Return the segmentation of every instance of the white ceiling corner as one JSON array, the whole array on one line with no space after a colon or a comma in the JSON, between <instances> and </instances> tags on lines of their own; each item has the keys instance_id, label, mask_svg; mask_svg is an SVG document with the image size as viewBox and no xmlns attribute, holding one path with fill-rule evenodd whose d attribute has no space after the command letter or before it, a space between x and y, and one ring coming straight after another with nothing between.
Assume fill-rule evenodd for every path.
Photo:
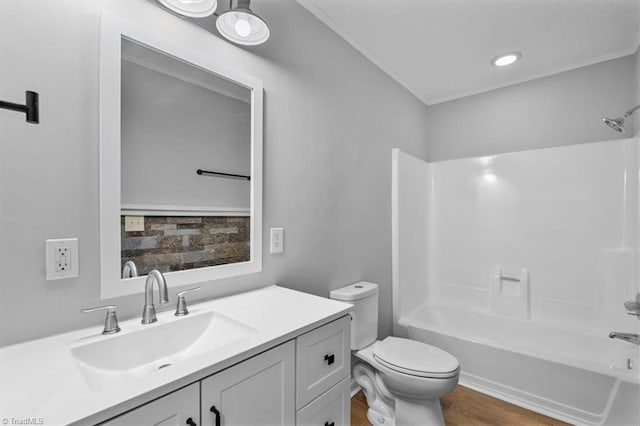
<instances>
[{"instance_id":1,"label":"white ceiling corner","mask_svg":"<svg viewBox=\"0 0 640 426\"><path fill-rule=\"evenodd\" d=\"M640 0L298 0L299 3L386 73L426 104L431 105L508 86L636 53L640 43ZM513 66L500 69L489 64L490 59L500 53L514 50L523 51L523 59Z\"/></svg>"}]
</instances>

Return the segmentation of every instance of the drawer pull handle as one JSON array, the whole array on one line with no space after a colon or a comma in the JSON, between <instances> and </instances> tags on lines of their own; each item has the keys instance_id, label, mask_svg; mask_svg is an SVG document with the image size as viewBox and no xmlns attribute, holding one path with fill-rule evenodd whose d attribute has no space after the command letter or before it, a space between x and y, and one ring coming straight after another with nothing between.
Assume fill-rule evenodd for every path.
<instances>
[{"instance_id":1,"label":"drawer pull handle","mask_svg":"<svg viewBox=\"0 0 640 426\"><path fill-rule=\"evenodd\" d=\"M327 420L327 422L325 422L324 426L335 426L335 423L332 421L330 424Z\"/></svg>"},{"instance_id":2,"label":"drawer pull handle","mask_svg":"<svg viewBox=\"0 0 640 426\"><path fill-rule=\"evenodd\" d=\"M220 426L221 422L220 415L220 411L214 406L216 405L212 405L210 409L211 412L214 413L215 417L215 426Z\"/></svg>"},{"instance_id":3,"label":"drawer pull handle","mask_svg":"<svg viewBox=\"0 0 640 426\"><path fill-rule=\"evenodd\" d=\"M190 416L186 421L186 424L190 426L197 426L197 425Z\"/></svg>"},{"instance_id":4,"label":"drawer pull handle","mask_svg":"<svg viewBox=\"0 0 640 426\"><path fill-rule=\"evenodd\" d=\"M325 362L326 361L328 365L332 365L335 361L335 355L333 354L329 355L325 355L324 357Z\"/></svg>"}]
</instances>

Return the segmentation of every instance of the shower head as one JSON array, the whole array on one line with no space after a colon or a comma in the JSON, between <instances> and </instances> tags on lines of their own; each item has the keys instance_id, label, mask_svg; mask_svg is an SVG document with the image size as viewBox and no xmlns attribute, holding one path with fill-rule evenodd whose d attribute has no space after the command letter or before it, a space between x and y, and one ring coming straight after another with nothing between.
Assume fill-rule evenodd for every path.
<instances>
[{"instance_id":1,"label":"shower head","mask_svg":"<svg viewBox=\"0 0 640 426\"><path fill-rule=\"evenodd\" d=\"M615 118L617 119L604 118L603 121L605 124L614 130L621 133L624 131L624 123L625 119L622 117Z\"/></svg>"},{"instance_id":2,"label":"shower head","mask_svg":"<svg viewBox=\"0 0 640 426\"><path fill-rule=\"evenodd\" d=\"M608 118L604 118L603 121L605 124L614 130L621 133L625 130L624 125L625 120L631 116L634 112L640 108L640 105L639 105L629 110L622 116L614 119Z\"/></svg>"}]
</instances>

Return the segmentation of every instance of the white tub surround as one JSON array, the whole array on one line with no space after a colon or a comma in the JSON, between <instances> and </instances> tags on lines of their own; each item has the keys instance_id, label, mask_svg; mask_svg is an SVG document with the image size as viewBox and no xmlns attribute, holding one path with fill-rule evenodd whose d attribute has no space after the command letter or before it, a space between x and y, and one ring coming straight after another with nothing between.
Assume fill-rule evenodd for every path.
<instances>
[{"instance_id":1,"label":"white tub surround","mask_svg":"<svg viewBox=\"0 0 640 426\"><path fill-rule=\"evenodd\" d=\"M626 365L628 359L639 361L637 346L622 341L611 341L604 332L578 330L540 322L505 318L489 313L424 304L400 320L399 324L411 338L434 345L453 354L460 360L461 368L460 383L466 386L522 406L574 424L598 425L637 424L640 419L640 407L636 404L640 397L640 376L637 369L629 370Z\"/></svg>"},{"instance_id":2,"label":"white tub surround","mask_svg":"<svg viewBox=\"0 0 640 426\"><path fill-rule=\"evenodd\" d=\"M394 315L395 322L426 301L469 309L491 311L493 292L501 290L501 296L528 299L527 313L501 311L505 317L530 318L587 330L596 328L611 331L622 327L631 332L640 324L624 313L623 302L634 299L640 288L638 269L639 162L640 139L626 139L431 163L426 163L401 152L396 153L395 187L394 254ZM503 277L521 279L526 269L527 286L512 280L496 281L494 277L499 269Z\"/></svg>"},{"instance_id":3,"label":"white tub surround","mask_svg":"<svg viewBox=\"0 0 640 426\"><path fill-rule=\"evenodd\" d=\"M137 317L120 323L121 332L110 336L101 336L102 326L97 326L11 346L0 349L2 364L2 380L0 386L0 418L42 418L45 424L99 423L197 381L345 315L351 310L351 305L275 286L188 306L190 315L175 318L173 308L158 314L158 323L143 326ZM207 342L216 342L216 329L206 329L189 351L189 356L178 353L171 357L171 367L149 370L148 366L157 367L152 362L124 378L115 373L113 381L92 379L89 368L77 359L100 359L85 351L90 344L102 341L106 349L110 339L135 338L135 333L165 326L180 327L180 322L191 321L190 329L198 329L213 314L214 320L223 327L232 327L238 338L229 337L227 343L207 349ZM218 328L220 336L230 334L223 328ZM92 345L93 351L101 345Z\"/></svg>"},{"instance_id":4,"label":"white tub surround","mask_svg":"<svg viewBox=\"0 0 640 426\"><path fill-rule=\"evenodd\" d=\"M634 138L481 157L427 163L396 150L393 155L393 267L394 335L413 337L446 350L461 360L461 383L501 398L577 424L638 424L640 420L640 350L637 345L607 338L610 331L640 333L640 320L625 313L624 301L633 300L640 289L639 259L640 139Z\"/></svg>"}]
</instances>

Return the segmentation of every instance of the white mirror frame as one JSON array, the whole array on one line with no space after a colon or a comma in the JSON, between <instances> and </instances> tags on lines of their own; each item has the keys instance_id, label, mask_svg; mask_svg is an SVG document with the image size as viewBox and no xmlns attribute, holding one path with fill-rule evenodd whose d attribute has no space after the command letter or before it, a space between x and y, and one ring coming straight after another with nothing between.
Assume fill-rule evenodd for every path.
<instances>
[{"instance_id":1,"label":"white mirror frame","mask_svg":"<svg viewBox=\"0 0 640 426\"><path fill-rule=\"evenodd\" d=\"M145 276L122 280L120 271L121 259L121 157L121 41L123 37L188 63L245 87L251 90L251 128L250 233L250 261L165 273L168 285L176 287L258 272L262 270L262 164L263 134L263 86L262 81L213 60L150 30L106 12L101 15L100 68L100 264L101 298L105 299L144 292Z\"/></svg>"}]
</instances>

